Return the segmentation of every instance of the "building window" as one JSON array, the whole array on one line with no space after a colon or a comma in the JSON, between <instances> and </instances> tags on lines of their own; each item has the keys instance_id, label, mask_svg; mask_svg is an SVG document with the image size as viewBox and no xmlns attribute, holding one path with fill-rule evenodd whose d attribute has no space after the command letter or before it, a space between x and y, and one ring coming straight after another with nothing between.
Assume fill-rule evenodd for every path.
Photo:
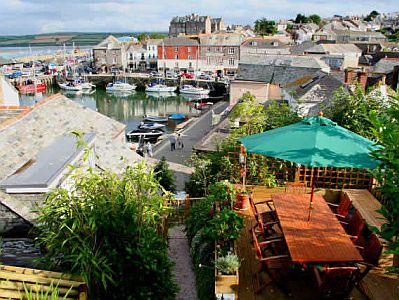
<instances>
[{"instance_id":1,"label":"building window","mask_svg":"<svg viewBox=\"0 0 399 300\"><path fill-rule=\"evenodd\" d=\"M175 67L178 68L179 67L178 62L175 62Z\"/></svg>"},{"instance_id":2,"label":"building window","mask_svg":"<svg viewBox=\"0 0 399 300\"><path fill-rule=\"evenodd\" d=\"M176 53L175 58L177 61L178 59L178 55Z\"/></svg>"},{"instance_id":3,"label":"building window","mask_svg":"<svg viewBox=\"0 0 399 300\"><path fill-rule=\"evenodd\" d=\"M234 58L229 58L229 64L230 66L234 66L235 62Z\"/></svg>"},{"instance_id":4,"label":"building window","mask_svg":"<svg viewBox=\"0 0 399 300\"><path fill-rule=\"evenodd\" d=\"M188 52L190 53L192 49L190 48L192 47L188 47Z\"/></svg>"},{"instance_id":5,"label":"building window","mask_svg":"<svg viewBox=\"0 0 399 300\"><path fill-rule=\"evenodd\" d=\"M234 54L235 53L235 49L233 48L229 48L228 54L229 53L230 54Z\"/></svg>"},{"instance_id":6,"label":"building window","mask_svg":"<svg viewBox=\"0 0 399 300\"><path fill-rule=\"evenodd\" d=\"M175 47L175 51L177 54L178 50L178 47Z\"/></svg>"},{"instance_id":7,"label":"building window","mask_svg":"<svg viewBox=\"0 0 399 300\"><path fill-rule=\"evenodd\" d=\"M192 62L189 62L189 68L192 68Z\"/></svg>"},{"instance_id":8,"label":"building window","mask_svg":"<svg viewBox=\"0 0 399 300\"><path fill-rule=\"evenodd\" d=\"M192 58L192 56L190 55L188 55L188 59L191 60Z\"/></svg>"},{"instance_id":9,"label":"building window","mask_svg":"<svg viewBox=\"0 0 399 300\"><path fill-rule=\"evenodd\" d=\"M130 60L133 60L133 53L130 53Z\"/></svg>"},{"instance_id":10,"label":"building window","mask_svg":"<svg viewBox=\"0 0 399 300\"><path fill-rule=\"evenodd\" d=\"M211 52L211 48L209 46L207 49L207 52Z\"/></svg>"},{"instance_id":11,"label":"building window","mask_svg":"<svg viewBox=\"0 0 399 300\"><path fill-rule=\"evenodd\" d=\"M207 65L211 65L211 58L209 57L207 57Z\"/></svg>"}]
</instances>

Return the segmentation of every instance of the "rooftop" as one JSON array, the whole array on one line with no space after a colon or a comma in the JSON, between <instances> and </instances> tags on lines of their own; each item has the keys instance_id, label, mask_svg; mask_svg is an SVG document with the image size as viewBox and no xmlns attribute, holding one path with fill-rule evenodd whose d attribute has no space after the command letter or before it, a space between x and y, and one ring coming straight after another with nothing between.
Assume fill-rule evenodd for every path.
<instances>
[{"instance_id":1,"label":"rooftop","mask_svg":"<svg viewBox=\"0 0 399 300\"><path fill-rule=\"evenodd\" d=\"M190 39L185 37L168 37L163 40L165 46L196 46L198 45L198 41L194 39Z\"/></svg>"},{"instance_id":2,"label":"rooftop","mask_svg":"<svg viewBox=\"0 0 399 300\"><path fill-rule=\"evenodd\" d=\"M348 53L357 53L361 54L363 52L356 45L352 44L318 44L320 45L316 45L311 48L306 50L305 53L313 53L317 54L317 53L321 54Z\"/></svg>"},{"instance_id":3,"label":"rooftop","mask_svg":"<svg viewBox=\"0 0 399 300\"><path fill-rule=\"evenodd\" d=\"M240 46L242 39L241 35L237 34L214 34L210 35L201 35L199 39L200 40L200 44L206 46Z\"/></svg>"}]
</instances>

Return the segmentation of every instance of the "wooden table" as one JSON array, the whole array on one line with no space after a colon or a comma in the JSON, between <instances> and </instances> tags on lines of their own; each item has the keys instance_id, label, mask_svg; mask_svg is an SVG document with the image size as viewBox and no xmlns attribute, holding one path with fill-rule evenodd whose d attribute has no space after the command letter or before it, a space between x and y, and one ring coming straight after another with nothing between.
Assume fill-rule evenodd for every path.
<instances>
[{"instance_id":1,"label":"wooden table","mask_svg":"<svg viewBox=\"0 0 399 300\"><path fill-rule=\"evenodd\" d=\"M364 189L344 189L343 191L349 198L352 202L352 204L359 212L368 225L376 227L381 229L381 225L387 222L384 216L375 211L381 208L381 204L368 190Z\"/></svg>"},{"instance_id":2,"label":"wooden table","mask_svg":"<svg viewBox=\"0 0 399 300\"><path fill-rule=\"evenodd\" d=\"M310 196L309 194L285 194L274 194L272 197L279 221L293 262L305 263L316 262L322 263L339 262L350 262L363 261L362 257L350 239L346 234L342 226L330 209L322 196L314 194L313 205L310 221L308 219Z\"/></svg>"}]
</instances>

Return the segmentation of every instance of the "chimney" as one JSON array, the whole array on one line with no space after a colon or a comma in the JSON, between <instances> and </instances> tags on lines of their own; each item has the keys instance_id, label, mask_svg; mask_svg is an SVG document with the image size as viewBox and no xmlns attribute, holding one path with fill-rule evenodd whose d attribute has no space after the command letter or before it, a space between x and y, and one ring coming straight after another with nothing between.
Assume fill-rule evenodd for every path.
<instances>
[{"instance_id":1,"label":"chimney","mask_svg":"<svg viewBox=\"0 0 399 300\"><path fill-rule=\"evenodd\" d=\"M344 84L347 85L351 85L353 82L353 75L354 71L351 69L345 69L345 80Z\"/></svg>"},{"instance_id":2,"label":"chimney","mask_svg":"<svg viewBox=\"0 0 399 300\"><path fill-rule=\"evenodd\" d=\"M366 90L367 81L367 77L368 77L366 72L364 71L359 71L358 74L358 81L363 87L364 93Z\"/></svg>"}]
</instances>

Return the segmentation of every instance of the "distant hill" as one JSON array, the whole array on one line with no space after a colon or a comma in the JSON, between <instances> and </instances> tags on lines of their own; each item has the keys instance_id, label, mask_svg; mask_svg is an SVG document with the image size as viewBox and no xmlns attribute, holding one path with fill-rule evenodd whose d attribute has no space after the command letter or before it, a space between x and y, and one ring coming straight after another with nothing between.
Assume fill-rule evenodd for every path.
<instances>
[{"instance_id":1,"label":"distant hill","mask_svg":"<svg viewBox=\"0 0 399 300\"><path fill-rule=\"evenodd\" d=\"M53 33L33 35L13 36L0 36L0 47L25 46L44 46L71 45L75 42L75 45L96 45L104 39L111 34L116 37L127 36L137 36L144 33L150 35L155 33L153 32L128 32L120 33L122 32L114 33L89 33L67 32L61 33ZM167 35L168 34L164 32L159 33Z\"/></svg>"}]
</instances>

